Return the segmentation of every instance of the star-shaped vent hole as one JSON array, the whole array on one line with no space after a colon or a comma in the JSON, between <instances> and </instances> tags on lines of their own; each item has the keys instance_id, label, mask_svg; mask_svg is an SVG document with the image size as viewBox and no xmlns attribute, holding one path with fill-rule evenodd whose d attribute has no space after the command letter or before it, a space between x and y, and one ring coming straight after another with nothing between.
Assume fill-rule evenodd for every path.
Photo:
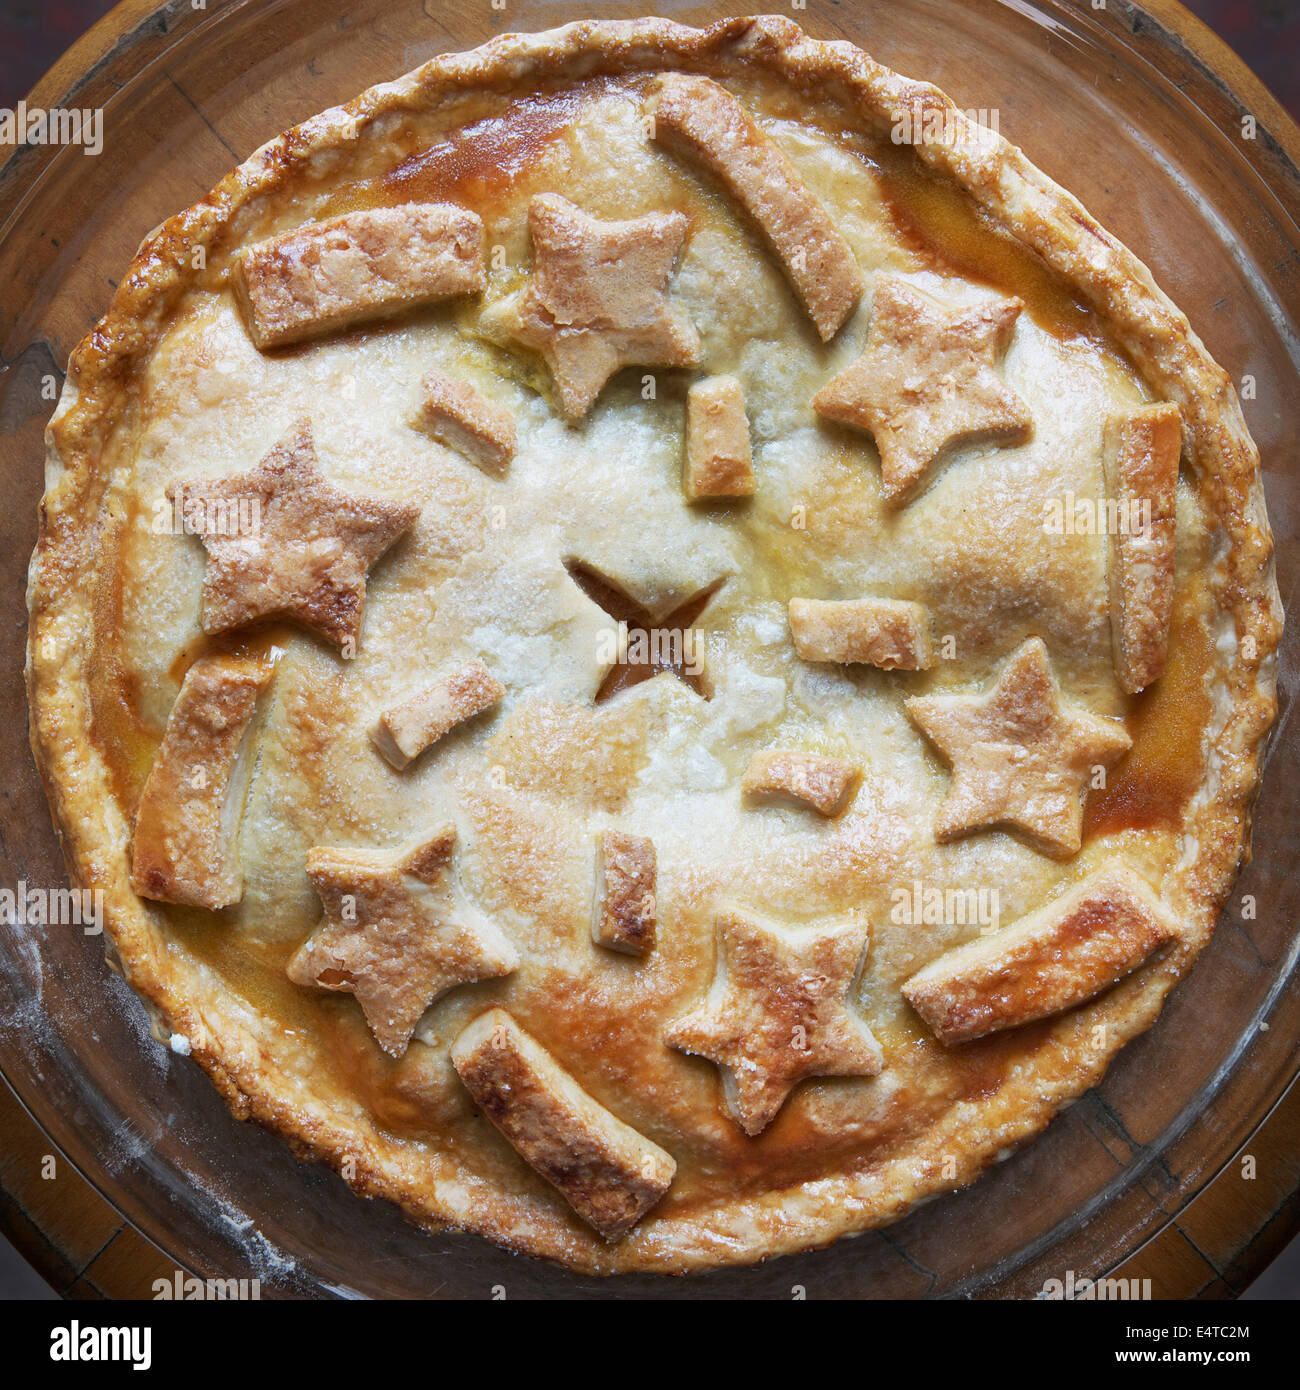
<instances>
[{"instance_id":1,"label":"star-shaped vent hole","mask_svg":"<svg viewBox=\"0 0 1300 1390\"><path fill-rule=\"evenodd\" d=\"M595 698L597 705L662 673L671 673L704 700L711 700L714 687L703 661L701 636L694 626L725 581L720 577L667 613L658 616L597 571L580 561L573 559L564 561L568 573L581 590L626 632L619 656L605 676Z\"/></svg>"}]
</instances>

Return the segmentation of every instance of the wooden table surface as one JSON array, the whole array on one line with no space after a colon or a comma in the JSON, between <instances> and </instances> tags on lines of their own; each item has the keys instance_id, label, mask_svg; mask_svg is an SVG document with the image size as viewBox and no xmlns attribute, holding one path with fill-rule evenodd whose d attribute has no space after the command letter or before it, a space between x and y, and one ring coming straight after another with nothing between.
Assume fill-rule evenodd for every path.
<instances>
[{"instance_id":1,"label":"wooden table surface","mask_svg":"<svg viewBox=\"0 0 1300 1390\"><path fill-rule=\"evenodd\" d=\"M1113 1273L1114 1277L1148 1279L1168 1299L1230 1299L1240 1294L1300 1229L1300 1084L1295 1083L1244 1151L1173 1221ZM70 1299L147 1299L152 1297L155 1279L173 1280L178 1266L128 1224L69 1163L58 1156L6 1086L0 1084L0 1229L59 1294Z\"/></svg>"},{"instance_id":2,"label":"wooden table surface","mask_svg":"<svg viewBox=\"0 0 1300 1390\"><path fill-rule=\"evenodd\" d=\"M1294 1083L1247 1145L1194 1200L1112 1274L1129 1278L1151 1278L1163 1298L1225 1299L1239 1294L1300 1230L1300 1083ZM156 1279L173 1279L176 1265L125 1221L111 1205L57 1153L8 1088L0 1084L0 1228L58 1293L69 1298L149 1298ZM189 4L169 6L162 22L154 0L125 0L62 58L31 94L29 105L94 104L96 87L106 90L150 56L170 24L184 23ZM1191 16L1169 0L1147 0L1146 9L1182 40L1188 62L1211 72L1250 106L1277 139L1281 157L1300 166L1300 133L1240 61Z\"/></svg>"}]
</instances>

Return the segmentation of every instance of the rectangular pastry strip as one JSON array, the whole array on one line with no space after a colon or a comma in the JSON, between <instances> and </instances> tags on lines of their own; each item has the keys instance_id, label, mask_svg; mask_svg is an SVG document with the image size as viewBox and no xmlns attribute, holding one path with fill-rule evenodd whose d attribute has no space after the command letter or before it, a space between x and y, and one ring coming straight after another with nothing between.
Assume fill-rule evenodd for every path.
<instances>
[{"instance_id":1,"label":"rectangular pastry strip","mask_svg":"<svg viewBox=\"0 0 1300 1390\"><path fill-rule=\"evenodd\" d=\"M1108 419L1105 430L1103 455L1107 496L1114 506L1109 566L1110 607L1115 666L1121 689L1134 694L1156 681L1164 669L1174 594L1176 523L1176 490L1182 439L1181 417L1177 405L1157 404Z\"/></svg>"},{"instance_id":2,"label":"rectangular pastry strip","mask_svg":"<svg viewBox=\"0 0 1300 1390\"><path fill-rule=\"evenodd\" d=\"M468 381L435 370L428 373L422 382L423 398L415 420L416 425L444 445L465 455L490 472L500 472L514 455L517 441L514 420L506 408L488 398Z\"/></svg>"},{"instance_id":3,"label":"rectangular pastry strip","mask_svg":"<svg viewBox=\"0 0 1300 1390\"><path fill-rule=\"evenodd\" d=\"M926 670L935 660L929 609L916 602L872 598L832 601L791 598L788 608L790 628L798 656L807 661L870 664L886 670Z\"/></svg>"},{"instance_id":4,"label":"rectangular pastry strip","mask_svg":"<svg viewBox=\"0 0 1300 1390\"><path fill-rule=\"evenodd\" d=\"M743 391L740 384L733 376L710 377L691 386L687 394L685 492L689 501L751 496L755 489L751 442Z\"/></svg>"},{"instance_id":5,"label":"rectangular pastry strip","mask_svg":"<svg viewBox=\"0 0 1300 1390\"><path fill-rule=\"evenodd\" d=\"M610 1242L619 1240L658 1202L673 1180L677 1165L670 1155L596 1102L563 1067L503 1009L493 1008L479 1016L459 1034L451 1048L451 1062L480 1109L527 1163L562 1194L577 1214Z\"/></svg>"},{"instance_id":6,"label":"rectangular pastry strip","mask_svg":"<svg viewBox=\"0 0 1300 1390\"><path fill-rule=\"evenodd\" d=\"M492 707L504 696L504 688L480 660L474 659L449 675L382 713L371 732L371 738L377 749L394 768L402 770L423 751L459 724Z\"/></svg>"},{"instance_id":7,"label":"rectangular pastry strip","mask_svg":"<svg viewBox=\"0 0 1300 1390\"><path fill-rule=\"evenodd\" d=\"M742 789L745 794L762 799L791 800L808 807L827 817L838 815L844 809L858 780L859 769L845 760L793 751L769 750L753 754L742 782Z\"/></svg>"},{"instance_id":8,"label":"rectangular pastry strip","mask_svg":"<svg viewBox=\"0 0 1300 1390\"><path fill-rule=\"evenodd\" d=\"M597 839L596 888L592 928L593 938L597 944L630 954L643 955L654 948L656 933L656 854L651 839L608 829Z\"/></svg>"},{"instance_id":9,"label":"rectangular pastry strip","mask_svg":"<svg viewBox=\"0 0 1300 1390\"><path fill-rule=\"evenodd\" d=\"M472 211L450 204L409 203L348 213L319 223L311 223L250 247L235 260L232 272L234 288L255 346L264 351L415 306L481 290L486 283L482 220Z\"/></svg>"},{"instance_id":10,"label":"rectangular pastry strip","mask_svg":"<svg viewBox=\"0 0 1300 1390\"><path fill-rule=\"evenodd\" d=\"M858 303L864 288L861 273L851 248L780 148L761 130L741 104L722 87L706 77L674 73L661 76L651 86L653 138L710 172L754 221L767 240L823 340L829 342Z\"/></svg>"},{"instance_id":11,"label":"rectangular pastry strip","mask_svg":"<svg viewBox=\"0 0 1300 1390\"><path fill-rule=\"evenodd\" d=\"M1177 924L1144 878L1125 863L1104 866L1063 896L1007 927L948 952L907 980L901 991L944 1044L960 1043L1050 1016L1086 1001L1139 967L1153 952L1180 936Z\"/></svg>"},{"instance_id":12,"label":"rectangular pastry strip","mask_svg":"<svg viewBox=\"0 0 1300 1390\"><path fill-rule=\"evenodd\" d=\"M216 910L234 904L243 896L243 876L238 854L238 835L249 768L248 735L259 696L273 677L273 660L216 655L198 659L188 670L170 715L163 740L142 792L133 839L132 886L141 897Z\"/></svg>"}]
</instances>

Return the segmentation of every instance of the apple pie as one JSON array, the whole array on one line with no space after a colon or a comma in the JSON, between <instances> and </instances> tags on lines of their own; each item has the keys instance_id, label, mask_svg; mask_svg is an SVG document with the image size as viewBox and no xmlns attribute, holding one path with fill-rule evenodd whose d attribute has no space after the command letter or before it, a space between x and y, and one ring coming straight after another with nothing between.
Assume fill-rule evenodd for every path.
<instances>
[{"instance_id":1,"label":"apple pie","mask_svg":"<svg viewBox=\"0 0 1300 1390\"><path fill-rule=\"evenodd\" d=\"M814 1247L896 1219L920 1200L969 1183L1093 1084L1194 964L1245 853L1262 747L1274 717L1279 608L1257 458L1229 380L1140 261L1003 137L966 119L941 92L773 17L692 29L659 19L585 23L443 56L275 139L143 243L97 329L76 348L48 435L47 481L29 587L32 740L75 883L103 891L110 952L157 1025L210 1075L232 1107L431 1229L457 1229L591 1273L695 1271Z\"/></svg>"}]
</instances>

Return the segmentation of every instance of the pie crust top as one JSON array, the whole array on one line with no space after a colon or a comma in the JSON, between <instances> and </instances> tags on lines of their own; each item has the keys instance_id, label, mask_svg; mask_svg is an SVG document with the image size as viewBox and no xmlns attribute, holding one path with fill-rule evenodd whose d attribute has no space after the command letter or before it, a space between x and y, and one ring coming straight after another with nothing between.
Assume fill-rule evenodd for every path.
<instances>
[{"instance_id":1,"label":"pie crust top","mask_svg":"<svg viewBox=\"0 0 1300 1390\"><path fill-rule=\"evenodd\" d=\"M895 1219L921 1198L963 1185L1101 1077L1114 1052L1151 1022L1208 937L1242 855L1273 698L1280 618L1257 460L1229 381L1141 263L1007 141L968 122L941 93L774 17L693 30L660 20L580 24L441 57L281 136L145 241L98 328L77 347L48 437L47 488L31 575L29 681L34 746L75 880L105 893L110 950L168 1038L180 1036L232 1105L428 1226L466 1229L589 1272L686 1271L806 1248Z\"/></svg>"}]
</instances>

